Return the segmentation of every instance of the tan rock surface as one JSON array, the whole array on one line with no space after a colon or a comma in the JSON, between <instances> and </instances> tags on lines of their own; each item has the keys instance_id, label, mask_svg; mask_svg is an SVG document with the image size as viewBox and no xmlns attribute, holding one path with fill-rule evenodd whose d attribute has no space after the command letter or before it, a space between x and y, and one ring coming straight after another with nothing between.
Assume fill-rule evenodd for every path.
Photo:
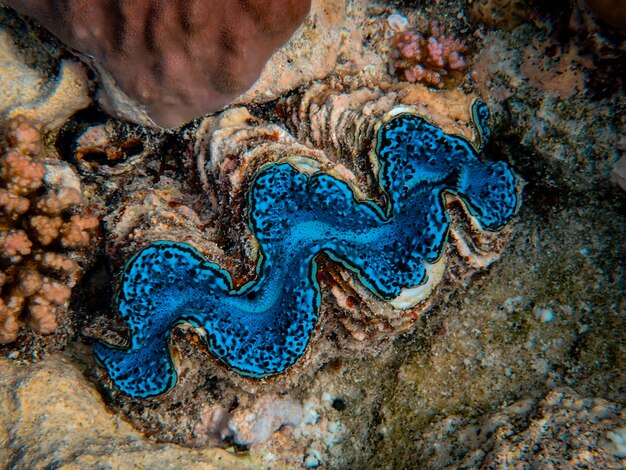
<instances>
[{"instance_id":1,"label":"tan rock surface","mask_svg":"<svg viewBox=\"0 0 626 470\"><path fill-rule=\"evenodd\" d=\"M56 130L62 126L73 113L89 105L91 101L89 94L89 85L84 67L76 61L68 60L61 61L57 76L49 76L39 68L31 66L7 29L0 28L0 95L2 99L0 103L0 122L22 116L27 118L34 124L49 130Z\"/></svg>"},{"instance_id":2,"label":"tan rock surface","mask_svg":"<svg viewBox=\"0 0 626 470\"><path fill-rule=\"evenodd\" d=\"M61 356L54 356L43 362L28 366L20 366L4 358L0 359L0 409L4 410L0 418L0 468L93 468L97 466L109 468L196 468L208 469L231 468L255 468L253 459L236 456L222 449L188 449L171 444L163 444L152 442L107 409L93 385L88 382L76 366Z\"/></svg>"}]
</instances>

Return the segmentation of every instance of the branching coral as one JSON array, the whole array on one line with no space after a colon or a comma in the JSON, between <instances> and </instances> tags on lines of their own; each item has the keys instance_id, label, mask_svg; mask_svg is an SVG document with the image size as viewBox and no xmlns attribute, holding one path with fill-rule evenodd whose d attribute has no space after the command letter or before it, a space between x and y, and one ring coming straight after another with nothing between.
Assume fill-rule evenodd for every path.
<instances>
[{"instance_id":1,"label":"branching coral","mask_svg":"<svg viewBox=\"0 0 626 470\"><path fill-rule=\"evenodd\" d=\"M39 131L24 118L16 118L9 123L6 139L7 145L0 158L0 345L16 340L21 322L25 320L34 331L41 334L52 333L58 326L57 315L66 308L73 286L80 276L79 254L90 246L99 221L95 217L79 214L82 197L77 179L73 179L68 167L55 165L53 161L45 161Z\"/></svg>"},{"instance_id":2,"label":"branching coral","mask_svg":"<svg viewBox=\"0 0 626 470\"><path fill-rule=\"evenodd\" d=\"M392 57L392 69L403 79L412 83L419 82L431 86L440 88L458 83L467 67L464 55L467 50L465 42L459 39L452 33L446 34L439 24L431 22L428 36L411 29L397 33L392 40L392 44L395 48Z\"/></svg>"}]
</instances>

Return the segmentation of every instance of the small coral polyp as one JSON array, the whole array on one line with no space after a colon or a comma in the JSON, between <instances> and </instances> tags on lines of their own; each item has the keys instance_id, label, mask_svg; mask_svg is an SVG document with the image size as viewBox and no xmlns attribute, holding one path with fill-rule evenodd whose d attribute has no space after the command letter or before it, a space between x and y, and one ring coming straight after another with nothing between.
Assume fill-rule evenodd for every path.
<instances>
[{"instance_id":1,"label":"small coral polyp","mask_svg":"<svg viewBox=\"0 0 626 470\"><path fill-rule=\"evenodd\" d=\"M248 211L250 230L258 242L260 255L257 262L255 279L242 286L235 286L230 273L205 258L193 247L184 243L156 242L136 254L128 263L123 273L119 297L119 310L130 329L131 340L129 349L118 349L102 343L96 344L94 351L97 358L107 369L116 387L130 396L149 397L169 391L176 384L177 374L168 350L169 334L174 325L184 322L205 330L208 347L214 356L232 370L245 376L259 378L282 373L303 355L317 323L322 300L317 275L317 258L323 253L355 274L363 285L383 301L393 302L407 292L436 281L428 275L444 255L450 222L446 209L446 197L449 193L460 199L471 216L482 229L496 231L509 222L517 209L519 180L505 162L481 162L475 147L463 138L445 133L422 117L399 109L389 113L376 134L375 155L378 161L378 181L386 199L384 207L358 198L348 183L322 172L307 175L288 163L272 163L261 170L254 180L248 194ZM480 128L486 118L485 107L480 101L474 109Z\"/></svg>"}]
</instances>

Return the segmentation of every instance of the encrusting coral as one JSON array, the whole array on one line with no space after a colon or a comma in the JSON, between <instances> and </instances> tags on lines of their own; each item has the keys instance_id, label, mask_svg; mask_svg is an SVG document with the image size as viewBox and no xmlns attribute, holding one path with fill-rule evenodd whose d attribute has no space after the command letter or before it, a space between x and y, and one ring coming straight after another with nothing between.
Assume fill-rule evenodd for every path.
<instances>
[{"instance_id":1,"label":"encrusting coral","mask_svg":"<svg viewBox=\"0 0 626 470\"><path fill-rule=\"evenodd\" d=\"M396 72L402 79L412 83L418 82L434 87L441 88L457 84L467 68L467 64L464 55L467 51L467 47L464 41L457 38L454 34L444 32L442 26L435 22L431 22L427 36L411 28L397 33L392 39L392 44L395 49L392 53L392 72Z\"/></svg>"},{"instance_id":2,"label":"encrusting coral","mask_svg":"<svg viewBox=\"0 0 626 470\"><path fill-rule=\"evenodd\" d=\"M69 167L58 165L51 159L45 160L39 130L23 117L10 120L7 127L6 144L0 158L0 344L10 343L16 339L22 322L26 321L32 330L40 334L52 333L58 326L58 316L67 306L71 291L81 272L78 254L89 247L99 223L97 217L80 214L81 195L80 185L74 175L68 172Z\"/></svg>"},{"instance_id":3,"label":"encrusting coral","mask_svg":"<svg viewBox=\"0 0 626 470\"><path fill-rule=\"evenodd\" d=\"M68 45L97 60L103 84L109 88L109 107L118 111L123 108L114 103L122 99L113 90L118 85L125 94L145 106L149 119L139 123L148 124L151 120L163 127L178 126L198 116L215 111L247 90L258 78L265 64L275 49L285 43L307 15L311 0L258 0L242 2L225 2L210 0L156 2L152 0L124 2L70 0L61 4L47 0L28 1L11 0L4 3L38 20ZM125 118L138 120L138 115L126 113Z\"/></svg>"}]
</instances>

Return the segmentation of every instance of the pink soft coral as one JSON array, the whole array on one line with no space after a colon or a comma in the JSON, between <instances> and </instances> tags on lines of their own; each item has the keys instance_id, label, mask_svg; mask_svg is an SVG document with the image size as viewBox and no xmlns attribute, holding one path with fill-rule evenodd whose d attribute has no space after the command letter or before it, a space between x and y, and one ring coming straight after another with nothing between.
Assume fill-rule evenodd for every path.
<instances>
[{"instance_id":1,"label":"pink soft coral","mask_svg":"<svg viewBox=\"0 0 626 470\"><path fill-rule=\"evenodd\" d=\"M441 88L458 83L467 68L464 54L467 50L465 42L457 38L452 34L445 34L442 27L436 23L432 21L428 36L411 29L397 33L392 40L392 44L395 48L393 55L392 68L405 80L413 83L420 82L430 86Z\"/></svg>"}]
</instances>

